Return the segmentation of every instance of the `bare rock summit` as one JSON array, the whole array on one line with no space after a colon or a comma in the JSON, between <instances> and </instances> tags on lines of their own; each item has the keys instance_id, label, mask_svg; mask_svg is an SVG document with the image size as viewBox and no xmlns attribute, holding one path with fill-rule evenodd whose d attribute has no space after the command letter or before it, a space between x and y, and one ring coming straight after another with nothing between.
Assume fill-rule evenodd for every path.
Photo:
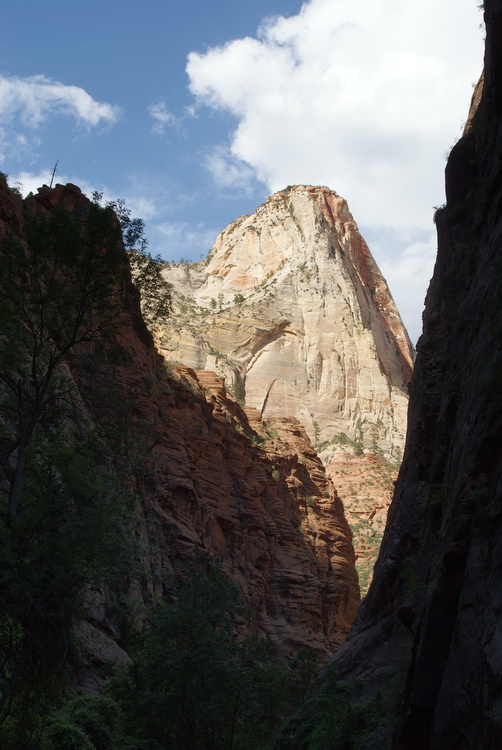
<instances>
[{"instance_id":1,"label":"bare rock summit","mask_svg":"<svg viewBox=\"0 0 502 750\"><path fill-rule=\"evenodd\" d=\"M343 436L368 448L374 447L395 458L401 454L406 426L407 387L412 371L413 349L387 286L343 198L325 187L293 186L273 195L250 216L241 216L219 235L206 261L168 265L164 275L174 286L174 316L154 333L161 352L169 360L197 369L212 370L223 376L234 395L266 417L297 417L317 446Z\"/></svg>"}]
</instances>

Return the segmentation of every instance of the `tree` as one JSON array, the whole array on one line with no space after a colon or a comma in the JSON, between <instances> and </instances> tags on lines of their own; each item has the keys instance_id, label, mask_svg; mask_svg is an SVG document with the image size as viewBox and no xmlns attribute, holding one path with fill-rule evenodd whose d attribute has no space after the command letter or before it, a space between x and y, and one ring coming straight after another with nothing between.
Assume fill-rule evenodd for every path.
<instances>
[{"instance_id":1,"label":"tree","mask_svg":"<svg viewBox=\"0 0 502 750\"><path fill-rule=\"evenodd\" d=\"M175 600L170 604L161 605L152 616L145 639L126 680L119 683L118 694L128 720L127 731L139 740L156 742L165 750L231 750L238 747L242 750L261 747L278 724L290 695L289 672L283 663L273 658L265 639L254 636L242 639L235 625L237 616L241 622L246 614L234 583L224 574L218 561L199 550L189 564L189 569L175 589Z\"/></svg>"},{"instance_id":2,"label":"tree","mask_svg":"<svg viewBox=\"0 0 502 750\"><path fill-rule=\"evenodd\" d=\"M154 257L147 251L148 241L144 232L144 223L142 219L136 218L131 218L131 211L127 208L123 199L111 201L105 205L116 213L121 227L124 245L129 257L133 282L140 293L141 299L141 309L146 322L150 324L161 322L171 314L172 306L171 292L173 286L162 276L162 269L168 265L159 255ZM93 193L93 197L98 206L102 196L98 193Z\"/></svg>"},{"instance_id":3,"label":"tree","mask_svg":"<svg viewBox=\"0 0 502 750\"><path fill-rule=\"evenodd\" d=\"M231 730L234 705L239 689L238 657L232 617L239 603L237 590L215 561L199 552L191 563L191 569L178 590L176 602L168 606L160 606L151 618L150 629L132 675L131 698L134 727L146 739L155 739L165 748L226 748Z\"/></svg>"},{"instance_id":4,"label":"tree","mask_svg":"<svg viewBox=\"0 0 502 750\"><path fill-rule=\"evenodd\" d=\"M90 433L83 439L62 445L55 437L49 442L39 439L32 441L26 463L27 475L21 498L22 513L16 524L0 524L0 727L8 716L18 723L18 735L26 740L22 733L35 731L40 721L68 687L68 665L75 656L71 636L72 623L84 614L83 591L107 583L117 586L126 575L133 576L135 552L134 538L129 529L132 512L131 500L111 471L102 465L103 446L95 433Z\"/></svg>"},{"instance_id":5,"label":"tree","mask_svg":"<svg viewBox=\"0 0 502 750\"><path fill-rule=\"evenodd\" d=\"M60 204L47 211L26 210L24 242L11 234L5 237L0 250L0 396L0 418L2 422L0 445L0 466L8 486L8 509L12 523L18 519L20 498L25 480L27 455L36 427L43 424L47 427L65 411L69 416L78 408L71 394L74 387L63 367L64 360L80 346L99 342L119 316L117 289L124 280L125 263L120 241L120 229L111 211L89 204L87 213L83 215Z\"/></svg>"},{"instance_id":6,"label":"tree","mask_svg":"<svg viewBox=\"0 0 502 750\"><path fill-rule=\"evenodd\" d=\"M82 590L131 567L132 536L127 532L124 518L130 501L102 456L106 453L100 437L93 432L68 365L71 358L111 342L121 317L120 295L129 278L119 225L113 212L82 201L73 208L59 204L45 211L32 199L25 210L23 238L6 233L0 248L0 487L6 502L0 509L0 722L3 731L16 716L20 747L28 747L28 736L58 693L64 688L72 621L82 613Z\"/></svg>"}]
</instances>

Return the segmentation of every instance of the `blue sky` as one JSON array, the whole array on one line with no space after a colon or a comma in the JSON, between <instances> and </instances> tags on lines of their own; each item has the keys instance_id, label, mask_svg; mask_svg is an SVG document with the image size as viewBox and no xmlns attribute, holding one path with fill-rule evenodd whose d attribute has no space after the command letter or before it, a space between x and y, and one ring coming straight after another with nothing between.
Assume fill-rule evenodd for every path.
<instances>
[{"instance_id":1,"label":"blue sky","mask_svg":"<svg viewBox=\"0 0 502 750\"><path fill-rule=\"evenodd\" d=\"M85 3L24 1L3 8L0 47L0 168L28 191L49 180L53 164L59 159L57 180L77 182L86 192L96 188L111 198L124 197L134 214L145 219L151 250L170 260L182 257L197 260L208 252L219 230L243 213L250 213L272 192L294 183L326 184L345 197L386 278L414 341L419 333L422 304L434 259L433 206L443 202L444 153L458 137L482 63L482 17L474 0L422 0L421 4L388 0L273 0L244 3L217 0L209 4L194 0L183 2L89 0Z\"/></svg>"}]
</instances>

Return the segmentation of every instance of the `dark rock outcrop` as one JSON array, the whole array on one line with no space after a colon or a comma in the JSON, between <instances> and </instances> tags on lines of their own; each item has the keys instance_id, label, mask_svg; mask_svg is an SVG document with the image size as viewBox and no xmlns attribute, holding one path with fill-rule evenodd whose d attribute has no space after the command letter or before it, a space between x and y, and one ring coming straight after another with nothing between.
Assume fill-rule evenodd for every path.
<instances>
[{"instance_id":1,"label":"dark rock outcrop","mask_svg":"<svg viewBox=\"0 0 502 750\"><path fill-rule=\"evenodd\" d=\"M106 457L138 499L136 512L144 544L142 581L132 579L128 597L139 611L169 593L169 575L175 574L197 546L221 558L226 572L234 579L253 614L253 624L241 626L267 637L277 653L288 655L305 644L314 647L326 658L342 643L360 601L351 537L341 503L302 427L294 420L279 420L262 423L258 414L247 413L226 394L223 381L213 374L184 369L168 372L141 317L138 295L125 271L114 293L120 304L115 337L120 354L112 364L102 359L90 371L86 364L86 344L73 349L62 366L77 384L84 419L102 434L110 454ZM62 204L81 217L89 211L89 201L76 186L41 187L37 196L26 199L23 210L44 213ZM84 629L98 645L89 661L90 667L113 655L113 638L120 635L117 623L107 620L104 603L108 595L105 591L92 603L92 615ZM3 177L0 181L0 238L7 229L22 236L22 208L20 199L10 192Z\"/></svg>"},{"instance_id":2,"label":"dark rock outcrop","mask_svg":"<svg viewBox=\"0 0 502 750\"><path fill-rule=\"evenodd\" d=\"M423 334L420 340L410 396L409 424L406 449L372 585L347 640L334 659L338 679L359 682L365 699L383 688L390 702L378 731L374 731L360 747L373 748L453 750L502 747L502 700L500 688L502 669L502 295L502 0L485 0L487 34L483 93L476 112L471 114L467 131L451 152L446 170L446 206L437 211L438 253L434 275L427 295Z\"/></svg>"}]
</instances>

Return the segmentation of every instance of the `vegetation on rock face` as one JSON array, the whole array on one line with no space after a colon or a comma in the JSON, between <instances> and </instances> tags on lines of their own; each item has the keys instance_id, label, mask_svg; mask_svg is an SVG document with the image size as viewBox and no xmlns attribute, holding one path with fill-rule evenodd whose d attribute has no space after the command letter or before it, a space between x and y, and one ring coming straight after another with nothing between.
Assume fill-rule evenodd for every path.
<instances>
[{"instance_id":1,"label":"vegetation on rock face","mask_svg":"<svg viewBox=\"0 0 502 750\"><path fill-rule=\"evenodd\" d=\"M117 292L126 277L119 229L111 211L91 206L82 214L59 205L42 212L34 205L27 206L24 219L25 234L22 240L7 230L0 251L0 465L3 502L0 512L0 724L3 747L36 745L37 733L50 706L65 690L73 649L70 626L82 612L82 591L104 581L113 582L133 569L133 538L126 530L125 518L130 517L130 499L117 480L112 466L105 462L100 436L94 433L67 365L80 352L103 357L103 344L118 321Z\"/></svg>"},{"instance_id":2,"label":"vegetation on rock face","mask_svg":"<svg viewBox=\"0 0 502 750\"><path fill-rule=\"evenodd\" d=\"M175 602L159 608L154 612L132 667L113 689L124 707L126 719L125 732L139 743L153 743L160 748L224 749L229 748L259 748L279 724L284 712L303 690L309 689L311 676L305 666L309 657L298 658L289 667L273 659L266 641L253 637L241 640L235 628L235 616L245 617L246 613L235 586L214 560L199 553L191 562L187 576L177 588Z\"/></svg>"},{"instance_id":3,"label":"vegetation on rock face","mask_svg":"<svg viewBox=\"0 0 502 750\"><path fill-rule=\"evenodd\" d=\"M119 200L107 202L106 207L114 211L120 224L124 246L128 254L133 283L140 293L141 297L141 309L146 322L150 324L163 322L171 313L172 308L171 297L171 285L162 277L162 269L168 264L158 255L154 257L148 252L148 241L144 233L144 223L142 219L136 218L131 218L131 212L126 206L125 201ZM94 192L92 197L98 206L102 197L101 193Z\"/></svg>"},{"instance_id":4,"label":"vegetation on rock face","mask_svg":"<svg viewBox=\"0 0 502 750\"><path fill-rule=\"evenodd\" d=\"M359 748L387 748L387 744L382 744L382 737L379 733L379 727L393 725L399 692L402 688L403 677L401 673L390 679L384 687L369 694L362 680L338 681L334 672L326 676L322 685L311 695L297 714L286 720L278 733L266 747L266 750L359 750Z\"/></svg>"},{"instance_id":5,"label":"vegetation on rock face","mask_svg":"<svg viewBox=\"0 0 502 750\"><path fill-rule=\"evenodd\" d=\"M311 649L303 648L289 664L274 659L265 640L254 637L239 639L235 626L235 617L246 617L246 612L234 585L222 571L217 561L199 551L188 564L185 577L178 585L171 581L172 601L153 610L143 631L135 636L129 647L134 657L130 667L114 677L100 695L85 695L68 689L57 705L47 706L45 719L31 715L31 738L15 720L6 722L0 732L4 750L38 749L51 750L157 750L257 750L264 747L280 725L285 714L305 702L317 679L318 672L317 655Z\"/></svg>"}]
</instances>

